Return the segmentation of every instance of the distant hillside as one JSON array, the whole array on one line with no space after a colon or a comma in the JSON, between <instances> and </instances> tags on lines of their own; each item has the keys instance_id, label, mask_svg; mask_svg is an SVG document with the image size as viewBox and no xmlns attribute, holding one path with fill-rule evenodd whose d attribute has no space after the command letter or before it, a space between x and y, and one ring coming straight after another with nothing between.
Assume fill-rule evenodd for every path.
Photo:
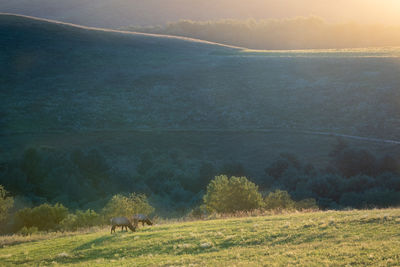
<instances>
[{"instance_id":1,"label":"distant hillside","mask_svg":"<svg viewBox=\"0 0 400 267\"><path fill-rule=\"evenodd\" d=\"M231 52L229 48L197 41L180 38L100 31L17 16L1 15L0 20L0 30L2 38L0 45L2 52L1 64L3 71L2 80L3 94L1 111L4 115L1 120L2 132L27 131L39 131L63 129L81 130L86 129L106 129L142 127L167 127L182 124L190 114L184 114L191 108L188 103L197 101L197 88L175 87L176 83L200 69L207 69L218 57L209 54ZM190 81L186 81L186 85L190 87Z\"/></svg>"},{"instance_id":2,"label":"distant hillside","mask_svg":"<svg viewBox=\"0 0 400 267\"><path fill-rule=\"evenodd\" d=\"M306 53L299 52L279 53L247 53L240 50L206 43L175 38L94 30L22 17L2 15L0 19L2 84L1 111L1 133L26 132L39 132L51 130L109 130L145 128L236 129L285 129L289 128L325 131L386 138L399 138L400 115L397 101L399 94L398 88L400 80L398 73L399 62L397 50L345 51L326 51Z\"/></svg>"},{"instance_id":3,"label":"distant hillside","mask_svg":"<svg viewBox=\"0 0 400 267\"><path fill-rule=\"evenodd\" d=\"M10 191L16 194L24 194L37 203L45 201L68 203L70 207L74 207L106 200L109 195L123 191L155 194L153 200L167 206L176 204L181 211L198 202L209 180L216 174L247 175L262 182L266 175L264 170L283 152L295 154L303 161L322 169L330 161L329 155L338 135L353 135L344 137L354 146L370 149L374 153L398 153L398 142L400 138L400 78L398 74L400 49L393 48L346 50L279 51L254 51L177 37L119 32L88 28L14 15L0 15L0 181Z\"/></svg>"}]
</instances>

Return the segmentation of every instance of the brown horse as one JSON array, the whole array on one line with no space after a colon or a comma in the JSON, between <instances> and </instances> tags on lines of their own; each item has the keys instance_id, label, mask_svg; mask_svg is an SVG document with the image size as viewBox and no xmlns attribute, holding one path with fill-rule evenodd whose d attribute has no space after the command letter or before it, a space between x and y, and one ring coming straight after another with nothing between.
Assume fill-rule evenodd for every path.
<instances>
[{"instance_id":1,"label":"brown horse","mask_svg":"<svg viewBox=\"0 0 400 267\"><path fill-rule=\"evenodd\" d=\"M111 225L112 225L111 229L111 233L115 232L115 229L117 226L122 228L121 230L122 232L125 226L125 229L129 228L132 232L136 231L136 224L134 227L132 224L129 220L128 218L124 217L116 217L111 219Z\"/></svg>"}]
</instances>

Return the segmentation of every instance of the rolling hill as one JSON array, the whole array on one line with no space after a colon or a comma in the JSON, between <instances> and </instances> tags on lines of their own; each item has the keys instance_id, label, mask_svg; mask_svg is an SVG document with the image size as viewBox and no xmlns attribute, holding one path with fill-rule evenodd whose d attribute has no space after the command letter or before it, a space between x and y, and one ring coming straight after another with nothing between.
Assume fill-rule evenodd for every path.
<instances>
[{"instance_id":1,"label":"rolling hill","mask_svg":"<svg viewBox=\"0 0 400 267\"><path fill-rule=\"evenodd\" d=\"M256 53L210 43L181 38L99 30L19 16L4 15L0 16L2 85L1 124L2 133L21 131L28 132L55 130L107 130L144 128L245 129L291 128L313 130L322 130L384 138L398 138L399 123L397 98L399 82L398 73L399 53L396 49L364 50L264 52Z\"/></svg>"},{"instance_id":2,"label":"rolling hill","mask_svg":"<svg viewBox=\"0 0 400 267\"><path fill-rule=\"evenodd\" d=\"M142 228L135 232L120 232L110 235L109 229L87 233L34 235L26 237L18 236L0 237L0 258L4 266L35 265L100 266L219 266L223 265L250 266L284 266L289 265L312 266L330 265L337 266L349 265L356 266L396 266L400 260L399 255L399 236L398 229L400 214L398 209L381 210L303 213L189 222L171 223Z\"/></svg>"},{"instance_id":3,"label":"rolling hill","mask_svg":"<svg viewBox=\"0 0 400 267\"><path fill-rule=\"evenodd\" d=\"M134 174L142 152L149 149L159 155L174 150L182 152L182 162L175 163L185 170L179 176L189 178L204 160L218 167L231 162L240 162L251 176L262 176L267 164L283 152L290 152L298 155L301 159L319 166L326 164L329 152L339 134L348 139L351 144L368 148L375 153L382 152L398 153L398 146L400 123L399 86L400 50L396 48L345 50L278 51L254 51L191 39L157 35L132 33L90 28L17 15L1 14L0 22L0 161L5 164L21 157L29 146L47 151L99 150L113 170Z\"/></svg>"}]
</instances>

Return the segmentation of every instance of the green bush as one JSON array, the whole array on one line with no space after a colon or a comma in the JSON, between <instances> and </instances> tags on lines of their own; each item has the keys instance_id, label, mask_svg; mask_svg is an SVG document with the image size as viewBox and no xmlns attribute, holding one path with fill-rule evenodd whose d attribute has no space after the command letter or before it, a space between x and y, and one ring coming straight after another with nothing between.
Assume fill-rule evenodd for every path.
<instances>
[{"instance_id":1,"label":"green bush","mask_svg":"<svg viewBox=\"0 0 400 267\"><path fill-rule=\"evenodd\" d=\"M38 228L34 226L33 227L29 227L29 228L25 226L19 230L18 233L24 236L26 236L34 234L38 232Z\"/></svg>"},{"instance_id":2,"label":"green bush","mask_svg":"<svg viewBox=\"0 0 400 267\"><path fill-rule=\"evenodd\" d=\"M303 200L295 202L295 209L298 210L318 210L319 208L317 203L315 199L311 198L308 198Z\"/></svg>"},{"instance_id":3,"label":"green bush","mask_svg":"<svg viewBox=\"0 0 400 267\"><path fill-rule=\"evenodd\" d=\"M196 219L200 219L205 215L204 211L201 206L199 206L194 208L188 213L187 217L190 218Z\"/></svg>"},{"instance_id":4,"label":"green bush","mask_svg":"<svg viewBox=\"0 0 400 267\"><path fill-rule=\"evenodd\" d=\"M294 209L295 207L295 201L293 201L291 197L287 191L277 190L276 191L269 193L267 197L266 196L264 200L265 204L264 208L268 210L285 209Z\"/></svg>"},{"instance_id":5,"label":"green bush","mask_svg":"<svg viewBox=\"0 0 400 267\"><path fill-rule=\"evenodd\" d=\"M299 201L294 201L290 195L287 191L278 190L269 193L264 200L265 205L264 208L268 210L294 210L292 209L299 210L317 210L318 206L315 199L309 198Z\"/></svg>"},{"instance_id":6,"label":"green bush","mask_svg":"<svg viewBox=\"0 0 400 267\"><path fill-rule=\"evenodd\" d=\"M18 230L24 227L30 228L33 227L37 227L41 231L57 230L60 229L60 224L68 215L68 209L61 204L50 205L46 203L34 208L25 208L20 210L16 212L15 217L15 223Z\"/></svg>"},{"instance_id":7,"label":"green bush","mask_svg":"<svg viewBox=\"0 0 400 267\"><path fill-rule=\"evenodd\" d=\"M65 219L61 221L60 225L63 230L67 230L74 231L80 228L86 228L95 226L100 225L102 224L102 220L100 219L100 215L95 212L95 211L89 209L85 211L81 211L79 210L74 213L76 214L68 214Z\"/></svg>"},{"instance_id":8,"label":"green bush","mask_svg":"<svg viewBox=\"0 0 400 267\"><path fill-rule=\"evenodd\" d=\"M154 209L149 203L146 195L142 194L132 193L126 196L120 194L113 196L103 209L103 214L106 220L113 217L117 217L124 216L129 218L135 214L143 214L148 215L154 211Z\"/></svg>"},{"instance_id":9,"label":"green bush","mask_svg":"<svg viewBox=\"0 0 400 267\"><path fill-rule=\"evenodd\" d=\"M60 223L60 228L63 230L73 231L77 230L77 216L74 214L69 213Z\"/></svg>"},{"instance_id":10,"label":"green bush","mask_svg":"<svg viewBox=\"0 0 400 267\"><path fill-rule=\"evenodd\" d=\"M207 187L207 191L203 198L205 209L209 212L230 213L230 212L254 210L260 208L263 204L262 197L258 190L258 186L251 182L245 177L234 177L228 178L225 174L220 176L216 176L214 180L211 181Z\"/></svg>"},{"instance_id":11,"label":"green bush","mask_svg":"<svg viewBox=\"0 0 400 267\"><path fill-rule=\"evenodd\" d=\"M14 201L12 197L8 196L8 192L6 191L2 185L0 185L0 222L4 221L7 218L9 210L13 205L14 203Z\"/></svg>"}]
</instances>

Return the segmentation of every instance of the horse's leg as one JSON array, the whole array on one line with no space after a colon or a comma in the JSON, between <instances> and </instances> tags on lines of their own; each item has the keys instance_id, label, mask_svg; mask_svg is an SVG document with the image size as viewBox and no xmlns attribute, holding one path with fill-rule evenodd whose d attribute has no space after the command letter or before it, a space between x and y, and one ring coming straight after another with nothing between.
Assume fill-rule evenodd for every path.
<instances>
[{"instance_id":1,"label":"horse's leg","mask_svg":"<svg viewBox=\"0 0 400 267\"><path fill-rule=\"evenodd\" d=\"M114 230L115 233L115 227L114 224L111 228L111 234L112 234Z\"/></svg>"}]
</instances>

